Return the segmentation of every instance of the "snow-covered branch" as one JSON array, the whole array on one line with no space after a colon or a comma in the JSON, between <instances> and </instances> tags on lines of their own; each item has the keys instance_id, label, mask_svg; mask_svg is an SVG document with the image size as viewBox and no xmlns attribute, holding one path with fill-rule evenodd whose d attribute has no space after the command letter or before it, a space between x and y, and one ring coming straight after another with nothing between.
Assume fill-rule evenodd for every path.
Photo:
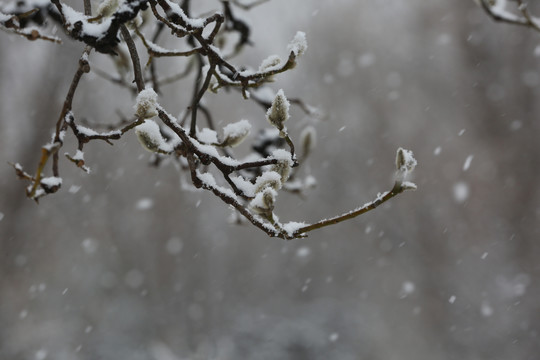
<instances>
[{"instance_id":1,"label":"snow-covered branch","mask_svg":"<svg viewBox=\"0 0 540 360\"><path fill-rule=\"evenodd\" d=\"M476 0L484 10L493 20L511 24L529 27L540 32L540 18L533 15L529 12L527 2L523 0L508 1L506 0ZM513 4L509 5L509 3Z\"/></svg>"},{"instance_id":2,"label":"snow-covered branch","mask_svg":"<svg viewBox=\"0 0 540 360\"><path fill-rule=\"evenodd\" d=\"M300 169L300 160L305 162L317 144L315 128L310 124L301 132L298 156L286 125L294 121L289 106L298 106L312 119L319 113L299 98L289 99L283 90L273 91L267 85L277 75L293 69L307 50L306 33L298 31L285 48L287 57L285 62L277 55L271 55L255 66L235 65L231 60L250 40L251 28L235 14L237 8L247 9L266 1L221 1L222 11L199 17L190 13L190 0L184 0L181 5L169 0L103 0L93 14L89 0L84 1L83 13L58 0L50 0L55 5L44 8L38 0L25 0L27 5L41 5L23 12L0 13L0 25L22 34L28 30L22 20L40 13L61 23L69 36L85 45L49 143L43 145L35 174L27 173L20 164L13 164L16 175L21 179L29 182L26 191L28 197L35 200L59 190L62 185L59 166L59 155L67 135L76 139L77 147L64 153L68 160L86 172L91 172L85 157L85 145L95 139L112 145L132 130L144 149L152 153L156 160L168 158L180 165L180 169L187 171L195 188L209 191L255 226L270 236L286 239L305 237L308 232L355 217L373 209L404 191L417 188L406 179L417 163L411 152L400 148L396 158L397 173L394 188L378 195L375 200L346 213L310 224L296 221L282 223L274 210L279 197L283 192L302 193L316 183L311 175ZM101 127L86 123L73 108L73 101L84 75L91 71L133 93L133 115L113 126ZM261 106L260 122L267 125L265 130L253 136L251 122L243 118L216 127L212 112L203 100L209 91L217 92L222 88L238 90L245 99ZM177 120L161 102L162 88L171 82L181 80L194 73L191 96ZM173 76L162 76L158 67L159 57L187 57L186 69ZM92 68L90 56L95 49L93 56L113 55L119 74L111 74ZM179 49L171 50L161 47L159 39L163 29L169 29L176 40L183 42ZM234 150L251 138L253 153L242 159L235 157ZM223 41L232 40L233 53L225 56ZM141 55L149 58L146 67L141 66ZM198 119L200 113L205 117L204 127ZM138 50L136 41L142 44L143 54ZM52 174L47 175L47 165L51 165ZM16 7L8 4L2 11ZM39 33L30 37L45 38ZM157 26L145 26L152 22Z\"/></svg>"}]
</instances>

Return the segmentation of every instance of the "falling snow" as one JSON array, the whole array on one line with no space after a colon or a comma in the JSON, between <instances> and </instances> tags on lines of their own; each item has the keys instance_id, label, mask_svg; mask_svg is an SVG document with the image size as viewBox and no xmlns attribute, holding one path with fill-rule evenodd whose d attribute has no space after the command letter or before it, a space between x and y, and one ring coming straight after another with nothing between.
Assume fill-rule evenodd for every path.
<instances>
[{"instance_id":1,"label":"falling snow","mask_svg":"<svg viewBox=\"0 0 540 360\"><path fill-rule=\"evenodd\" d=\"M303 258L308 256L311 254L311 250L310 248L306 246L301 246L303 247L298 248L296 252L296 256L299 257Z\"/></svg>"},{"instance_id":2,"label":"falling snow","mask_svg":"<svg viewBox=\"0 0 540 360\"><path fill-rule=\"evenodd\" d=\"M473 159L474 157L473 155L469 155L466 159L463 165L463 171L465 171L469 170L470 167Z\"/></svg>"},{"instance_id":3,"label":"falling snow","mask_svg":"<svg viewBox=\"0 0 540 360\"><path fill-rule=\"evenodd\" d=\"M139 200L138 200L135 207L136 207L137 210L143 211L151 209L153 207L154 203L153 199L149 198L143 198Z\"/></svg>"},{"instance_id":4,"label":"falling snow","mask_svg":"<svg viewBox=\"0 0 540 360\"><path fill-rule=\"evenodd\" d=\"M453 192L454 200L459 203L463 203L464 202L468 199L470 190L468 184L462 181L460 181L453 186Z\"/></svg>"}]
</instances>

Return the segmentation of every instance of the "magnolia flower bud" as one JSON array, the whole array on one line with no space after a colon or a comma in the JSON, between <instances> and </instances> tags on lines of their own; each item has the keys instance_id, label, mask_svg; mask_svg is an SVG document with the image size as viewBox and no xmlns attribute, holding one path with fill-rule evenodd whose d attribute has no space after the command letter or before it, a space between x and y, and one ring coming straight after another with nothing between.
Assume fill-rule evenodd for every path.
<instances>
[{"instance_id":1,"label":"magnolia flower bud","mask_svg":"<svg viewBox=\"0 0 540 360\"><path fill-rule=\"evenodd\" d=\"M148 119L158 115L157 108L157 93L151 88L147 88L141 91L137 96L136 101L134 108L138 117L144 119Z\"/></svg>"},{"instance_id":2,"label":"magnolia flower bud","mask_svg":"<svg viewBox=\"0 0 540 360\"><path fill-rule=\"evenodd\" d=\"M412 172L417 164L417 162L413 155L412 151L401 148L398 148L396 156L396 167L399 172L406 174Z\"/></svg>"},{"instance_id":3,"label":"magnolia flower bud","mask_svg":"<svg viewBox=\"0 0 540 360\"><path fill-rule=\"evenodd\" d=\"M283 186L281 180L282 176L277 172L273 171L267 171L262 174L256 179L255 186L255 193L263 192L265 188L270 188L278 190Z\"/></svg>"},{"instance_id":4,"label":"magnolia flower bud","mask_svg":"<svg viewBox=\"0 0 540 360\"><path fill-rule=\"evenodd\" d=\"M295 36L289 44L287 48L288 52L293 52L295 56L300 56L304 54L307 49L307 44L306 35L304 32L298 31Z\"/></svg>"},{"instance_id":5,"label":"magnolia flower bud","mask_svg":"<svg viewBox=\"0 0 540 360\"><path fill-rule=\"evenodd\" d=\"M294 163L292 159L292 154L285 150L281 149L277 149L272 152L273 157L279 161L272 166L271 170L277 173L281 176L280 180L282 184L288 180L292 167Z\"/></svg>"},{"instance_id":6,"label":"magnolia flower bud","mask_svg":"<svg viewBox=\"0 0 540 360\"><path fill-rule=\"evenodd\" d=\"M285 96L283 91L281 88L277 93L273 101L271 107L267 110L266 116L267 120L274 126L281 131L284 129L284 123L290 118L289 111L289 102Z\"/></svg>"},{"instance_id":7,"label":"magnolia flower bud","mask_svg":"<svg viewBox=\"0 0 540 360\"><path fill-rule=\"evenodd\" d=\"M116 11L119 6L120 1L118 0L105 0L101 2L96 11L96 15L101 18L103 17L107 17L111 15Z\"/></svg>"},{"instance_id":8,"label":"magnolia flower bud","mask_svg":"<svg viewBox=\"0 0 540 360\"><path fill-rule=\"evenodd\" d=\"M311 151L312 151L316 144L316 131L314 127L312 126L306 126L302 131L300 135L300 142L302 147L303 155L304 158L308 156Z\"/></svg>"},{"instance_id":9,"label":"magnolia flower bud","mask_svg":"<svg viewBox=\"0 0 540 360\"><path fill-rule=\"evenodd\" d=\"M223 146L229 146L234 147L238 145L247 137L249 133L251 128L251 124L246 120L240 120L240 121L226 125L223 129L224 139L220 145Z\"/></svg>"},{"instance_id":10,"label":"magnolia flower bud","mask_svg":"<svg viewBox=\"0 0 540 360\"><path fill-rule=\"evenodd\" d=\"M135 128L135 132L141 145L147 150L151 152L156 152L163 151L166 144L161 134L158 124L151 120L146 120L143 124L139 125Z\"/></svg>"},{"instance_id":11,"label":"magnolia flower bud","mask_svg":"<svg viewBox=\"0 0 540 360\"><path fill-rule=\"evenodd\" d=\"M261 72L270 71L278 68L282 61L279 56L275 55L272 55L262 61L258 71Z\"/></svg>"},{"instance_id":12,"label":"magnolia flower bud","mask_svg":"<svg viewBox=\"0 0 540 360\"><path fill-rule=\"evenodd\" d=\"M251 201L249 206L255 213L263 215L267 215L271 213L274 208L275 200L277 193L273 188L267 187L263 191L256 194L255 198Z\"/></svg>"}]
</instances>

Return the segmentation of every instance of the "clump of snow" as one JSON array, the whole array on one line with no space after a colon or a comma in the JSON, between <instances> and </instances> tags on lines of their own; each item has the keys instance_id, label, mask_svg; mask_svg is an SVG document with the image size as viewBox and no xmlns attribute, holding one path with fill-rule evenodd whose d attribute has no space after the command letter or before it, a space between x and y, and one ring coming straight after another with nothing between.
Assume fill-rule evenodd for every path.
<instances>
[{"instance_id":1,"label":"clump of snow","mask_svg":"<svg viewBox=\"0 0 540 360\"><path fill-rule=\"evenodd\" d=\"M217 136L217 132L209 128L203 128L202 130L197 132L197 137L200 142L204 144L214 144L218 142Z\"/></svg>"},{"instance_id":2,"label":"clump of snow","mask_svg":"<svg viewBox=\"0 0 540 360\"><path fill-rule=\"evenodd\" d=\"M251 129L251 124L246 120L240 120L240 121L226 125L223 129L224 139L222 143L223 146L229 146L234 147L240 144L248 135Z\"/></svg>"},{"instance_id":3,"label":"clump of snow","mask_svg":"<svg viewBox=\"0 0 540 360\"><path fill-rule=\"evenodd\" d=\"M292 237L297 230L308 225L304 222L289 222L282 225L283 230L287 233L288 236Z\"/></svg>"},{"instance_id":4,"label":"clump of snow","mask_svg":"<svg viewBox=\"0 0 540 360\"><path fill-rule=\"evenodd\" d=\"M75 30L75 24L80 23L82 28L81 33L85 35L90 36L97 38L102 38L111 26L112 21L112 17L108 17L100 23L89 22L89 17L75 10L69 6L64 3L62 5L62 12L66 21L66 27L69 32Z\"/></svg>"},{"instance_id":5,"label":"clump of snow","mask_svg":"<svg viewBox=\"0 0 540 360\"><path fill-rule=\"evenodd\" d=\"M46 177L41 179L40 181L41 185L50 188L58 187L62 185L62 179L63 178L51 176L53 177Z\"/></svg>"},{"instance_id":6,"label":"clump of snow","mask_svg":"<svg viewBox=\"0 0 540 360\"><path fill-rule=\"evenodd\" d=\"M232 181L239 190L242 191L245 196L250 197L254 197L255 195L255 185L241 176L230 176L231 181Z\"/></svg>"},{"instance_id":7,"label":"clump of snow","mask_svg":"<svg viewBox=\"0 0 540 360\"><path fill-rule=\"evenodd\" d=\"M452 304L456 301L456 296L454 295L452 295L448 300L449 303Z\"/></svg>"},{"instance_id":8,"label":"clump of snow","mask_svg":"<svg viewBox=\"0 0 540 360\"><path fill-rule=\"evenodd\" d=\"M12 15L8 15L1 12L0 13L0 22L5 22L9 20L14 16Z\"/></svg>"},{"instance_id":9,"label":"clump of snow","mask_svg":"<svg viewBox=\"0 0 540 360\"><path fill-rule=\"evenodd\" d=\"M207 173L201 173L198 169L196 173L197 174L197 178L204 184L206 188L210 189L214 189L227 196L235 200L237 200L237 196L236 195L231 189L223 187L218 185L214 177L211 173L205 172Z\"/></svg>"},{"instance_id":10,"label":"clump of snow","mask_svg":"<svg viewBox=\"0 0 540 360\"><path fill-rule=\"evenodd\" d=\"M170 6L170 10L177 15L181 17L184 22L188 25L194 28L203 28L205 24L205 20L201 18L189 18L182 9L179 5L174 2L170 1L167 0L166 3Z\"/></svg>"},{"instance_id":11,"label":"clump of snow","mask_svg":"<svg viewBox=\"0 0 540 360\"><path fill-rule=\"evenodd\" d=\"M407 181L403 181L401 185L404 190L417 190L417 185L415 183Z\"/></svg>"},{"instance_id":12,"label":"clump of snow","mask_svg":"<svg viewBox=\"0 0 540 360\"><path fill-rule=\"evenodd\" d=\"M92 129L79 125L76 126L78 132L83 135L88 137L95 136L99 135L99 133Z\"/></svg>"},{"instance_id":13,"label":"clump of snow","mask_svg":"<svg viewBox=\"0 0 540 360\"><path fill-rule=\"evenodd\" d=\"M136 104L133 106L138 117L146 119L151 118L158 115L157 108L157 99L158 95L152 88L148 87L146 89L141 91L137 96L136 100Z\"/></svg>"},{"instance_id":14,"label":"clump of snow","mask_svg":"<svg viewBox=\"0 0 540 360\"><path fill-rule=\"evenodd\" d=\"M75 155L72 158L73 160L78 161L84 161L84 152L80 150L77 150Z\"/></svg>"},{"instance_id":15,"label":"clump of snow","mask_svg":"<svg viewBox=\"0 0 540 360\"><path fill-rule=\"evenodd\" d=\"M521 20L520 17L506 10L507 0L496 0L494 4L491 6L490 10L493 14L509 21L515 21L519 22Z\"/></svg>"},{"instance_id":16,"label":"clump of snow","mask_svg":"<svg viewBox=\"0 0 540 360\"><path fill-rule=\"evenodd\" d=\"M307 49L307 44L306 35L303 31L298 31L290 43L288 44L287 49L289 53L292 52L296 55L294 56L300 56L304 54Z\"/></svg>"}]
</instances>

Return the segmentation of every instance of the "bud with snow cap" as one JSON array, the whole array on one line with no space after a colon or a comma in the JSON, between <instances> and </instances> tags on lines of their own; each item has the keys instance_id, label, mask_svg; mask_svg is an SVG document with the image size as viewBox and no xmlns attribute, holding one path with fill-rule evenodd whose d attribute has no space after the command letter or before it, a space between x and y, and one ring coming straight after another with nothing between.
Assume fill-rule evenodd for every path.
<instances>
[{"instance_id":1,"label":"bud with snow cap","mask_svg":"<svg viewBox=\"0 0 540 360\"><path fill-rule=\"evenodd\" d=\"M142 119L148 119L158 115L157 108L157 94L152 88L148 87L146 89L141 91L137 96L136 100L136 104L134 106L135 111L137 116Z\"/></svg>"},{"instance_id":2,"label":"bud with snow cap","mask_svg":"<svg viewBox=\"0 0 540 360\"><path fill-rule=\"evenodd\" d=\"M248 136L251 129L251 124L246 120L240 120L240 121L226 125L223 129L224 139L219 145L224 147L227 146L234 147L242 143L244 139Z\"/></svg>"},{"instance_id":3,"label":"bud with snow cap","mask_svg":"<svg viewBox=\"0 0 540 360\"><path fill-rule=\"evenodd\" d=\"M263 192L265 188L271 188L277 190L281 189L282 185L281 178L282 177L278 172L272 171L267 171L257 177L255 184L255 193Z\"/></svg>"},{"instance_id":4,"label":"bud with snow cap","mask_svg":"<svg viewBox=\"0 0 540 360\"><path fill-rule=\"evenodd\" d=\"M276 127L281 133L285 133L283 130L285 129L284 124L290 117L289 112L290 103L285 96L283 91L281 88L277 93L273 101L271 106L266 113L266 117L269 123Z\"/></svg>"},{"instance_id":5,"label":"bud with snow cap","mask_svg":"<svg viewBox=\"0 0 540 360\"><path fill-rule=\"evenodd\" d=\"M413 155L412 151L401 148L398 148L396 156L396 167L398 171L406 174L412 172L417 164L417 162Z\"/></svg>"},{"instance_id":6,"label":"bud with snow cap","mask_svg":"<svg viewBox=\"0 0 540 360\"><path fill-rule=\"evenodd\" d=\"M262 61L261 65L259 67L258 71L261 72L269 71L273 70L278 69L282 62L281 58L277 55L272 55Z\"/></svg>"},{"instance_id":7,"label":"bud with snow cap","mask_svg":"<svg viewBox=\"0 0 540 360\"><path fill-rule=\"evenodd\" d=\"M281 183L285 183L288 179L290 175L291 169L294 163L292 159L292 154L288 151L281 149L277 149L272 152L272 157L279 161L271 167L271 171L278 173L281 177L280 179Z\"/></svg>"},{"instance_id":8,"label":"bud with snow cap","mask_svg":"<svg viewBox=\"0 0 540 360\"><path fill-rule=\"evenodd\" d=\"M396 184L400 186L404 190L416 190L417 186L411 182L405 181L407 176L413 171L417 164L417 162L413 155L412 151L401 148L398 148L396 156L396 165L397 171L396 180Z\"/></svg>"},{"instance_id":9,"label":"bud with snow cap","mask_svg":"<svg viewBox=\"0 0 540 360\"><path fill-rule=\"evenodd\" d=\"M307 49L307 43L306 36L305 32L299 31L295 34L295 36L292 40L288 45L287 50L290 52L294 53L295 56L302 56L305 52Z\"/></svg>"},{"instance_id":10,"label":"bud with snow cap","mask_svg":"<svg viewBox=\"0 0 540 360\"><path fill-rule=\"evenodd\" d=\"M274 189L270 187L265 187L261 192L257 193L253 200L251 201L249 205L252 211L258 214L268 217L272 217L272 212L274 208L275 200L277 193Z\"/></svg>"},{"instance_id":11,"label":"bud with snow cap","mask_svg":"<svg viewBox=\"0 0 540 360\"><path fill-rule=\"evenodd\" d=\"M151 152L156 152L167 153L173 149L167 149L171 146L166 143L161 134L160 129L158 124L152 120L146 120L135 128L135 132L139 141L143 147L147 150Z\"/></svg>"},{"instance_id":12,"label":"bud with snow cap","mask_svg":"<svg viewBox=\"0 0 540 360\"><path fill-rule=\"evenodd\" d=\"M300 134L300 141L302 148L302 154L303 158L306 158L311 152L315 146L316 144L316 131L314 127L312 126L308 126L304 128Z\"/></svg>"}]
</instances>

